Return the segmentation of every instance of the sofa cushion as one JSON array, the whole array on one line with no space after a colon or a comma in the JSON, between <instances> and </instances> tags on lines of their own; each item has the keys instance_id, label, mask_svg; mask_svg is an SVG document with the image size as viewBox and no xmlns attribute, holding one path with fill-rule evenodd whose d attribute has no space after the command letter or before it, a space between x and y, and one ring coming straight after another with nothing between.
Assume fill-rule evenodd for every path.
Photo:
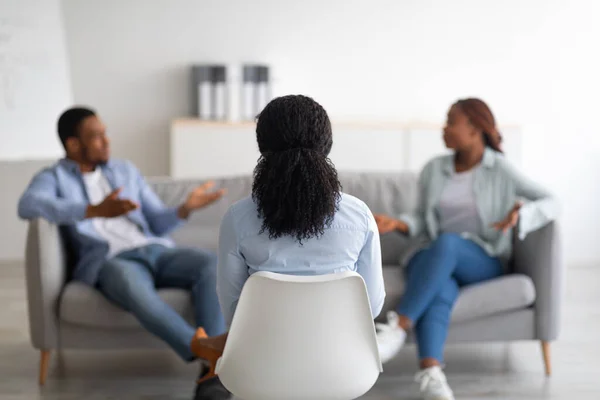
<instances>
[{"instance_id":1,"label":"sofa cushion","mask_svg":"<svg viewBox=\"0 0 600 400\"><path fill-rule=\"evenodd\" d=\"M477 284L463 287L453 311L452 322L461 322L504 312L525 308L532 305L535 300L535 289L532 281L527 275L513 274ZM106 299L101 293L87 285L77 282L71 282L65 287L60 301L59 314L61 320L73 324L99 328L120 329L134 329L139 328L139 322L129 313L124 311ZM394 309L398 303L404 290L403 269L398 266L386 266L383 271L387 293L383 311L378 319L384 318L386 310ZM161 298L189 321L193 321L193 309L189 292L179 289L160 289L159 294Z\"/></svg>"},{"instance_id":2,"label":"sofa cushion","mask_svg":"<svg viewBox=\"0 0 600 400\"><path fill-rule=\"evenodd\" d=\"M219 201L207 207L192 214L186 223L170 235L178 246L196 247L211 250L217 250L220 223L223 217L232 204L250 195L252 184L252 176L244 176L214 180L216 187L226 189L226 195ZM196 179L174 180L167 178L150 178L149 183L164 203L168 206L176 206L182 203L193 189L205 181Z\"/></svg>"},{"instance_id":3,"label":"sofa cushion","mask_svg":"<svg viewBox=\"0 0 600 400\"><path fill-rule=\"evenodd\" d=\"M488 281L463 287L454 308L452 316L452 323L461 322L495 314L516 310L528 307L534 303L536 296L534 284L530 277L520 274L511 274ZM386 299L383 310L378 319L384 318L386 311L395 309L404 291L404 284L403 269L397 266L386 266L383 271L386 289Z\"/></svg>"},{"instance_id":4,"label":"sofa cushion","mask_svg":"<svg viewBox=\"0 0 600 400\"><path fill-rule=\"evenodd\" d=\"M417 178L415 174L410 172L398 173L364 173L340 172L339 177L343 191L360 199L366 203L374 214L380 213L395 216L413 209L416 203L417 191ZM192 214L187 223L172 233L172 237L178 245L198 247L215 251L218 244L218 235L221 219L232 204L250 195L253 177L249 175L215 180L216 187L227 189L227 193L223 199L202 210ZM189 192L204 181L196 179L176 180L155 177L149 179L150 185L165 204L169 206L175 206L184 201ZM393 233L381 237L383 263L397 264L403 256L404 252L411 244L411 240L402 235Z\"/></svg>"},{"instance_id":5,"label":"sofa cushion","mask_svg":"<svg viewBox=\"0 0 600 400\"><path fill-rule=\"evenodd\" d=\"M453 313L452 321L457 322L469 320L504 312L516 310L532 306L535 301L536 295L534 283L530 277L522 274L510 274L493 280L463 287Z\"/></svg>"},{"instance_id":6,"label":"sofa cushion","mask_svg":"<svg viewBox=\"0 0 600 400\"><path fill-rule=\"evenodd\" d=\"M64 321L73 324L99 328L126 329L140 329L140 324L131 314L123 310L108 300L97 290L87 285L77 282L70 282L64 287L59 307L59 318ZM189 292L181 289L160 289L159 294L161 298L189 321L193 321L193 309Z\"/></svg>"}]
</instances>

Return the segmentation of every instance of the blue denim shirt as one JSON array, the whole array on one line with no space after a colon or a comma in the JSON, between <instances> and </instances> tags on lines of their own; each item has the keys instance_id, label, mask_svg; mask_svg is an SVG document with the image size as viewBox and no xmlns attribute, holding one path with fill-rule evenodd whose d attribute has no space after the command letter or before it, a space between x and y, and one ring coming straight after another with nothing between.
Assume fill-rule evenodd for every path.
<instances>
[{"instance_id":1,"label":"blue denim shirt","mask_svg":"<svg viewBox=\"0 0 600 400\"><path fill-rule=\"evenodd\" d=\"M515 169L502 154L486 148L480 167L475 172L473 187L477 209L482 223L479 235L465 232L462 236L474 241L484 248L488 254L507 262L512 254L512 244L513 230L504 233L493 228L493 224L504 219L518 200L523 200L524 204L519 211L519 221L517 229L518 238L522 240L530 233L542 227L558 217L559 211L558 201L550 192ZM445 155L433 159L424 167L419 178L419 192L416 210L398 217L408 225L410 236L423 238L420 243L403 257L404 265L419 247L424 247L438 236L440 232L437 208L445 185L455 168L453 155Z\"/></svg>"},{"instance_id":2,"label":"blue denim shirt","mask_svg":"<svg viewBox=\"0 0 600 400\"><path fill-rule=\"evenodd\" d=\"M262 221L258 216L257 206L251 198L244 199L231 206L221 222L217 276L217 290L223 314L227 323L231 323L243 287L248 277L259 270L291 275L319 275L335 273L343 271L354 271L361 275L365 281L374 318L380 313L385 297L385 291L382 273L382 262L379 233L372 213L363 202L354 197L343 194L333 221L321 237L304 240L300 245L295 238L287 236L270 240L268 232L261 233Z\"/></svg>"},{"instance_id":3,"label":"blue denim shirt","mask_svg":"<svg viewBox=\"0 0 600 400\"><path fill-rule=\"evenodd\" d=\"M108 243L97 234L90 219L85 219L86 210L89 204L88 197L80 170L76 163L65 158L35 175L22 196L18 205L18 216L23 219L42 218L65 228L65 237L76 263L73 273L73 278L93 286L96 282L99 271L108 252ZM127 217L138 226L147 237L163 237L183 222L178 216L176 208L167 208L149 186L139 171L130 161L112 160L102 167L103 173L113 189L122 188L119 197L131 200L139 204L140 208L129 213Z\"/></svg>"}]
</instances>

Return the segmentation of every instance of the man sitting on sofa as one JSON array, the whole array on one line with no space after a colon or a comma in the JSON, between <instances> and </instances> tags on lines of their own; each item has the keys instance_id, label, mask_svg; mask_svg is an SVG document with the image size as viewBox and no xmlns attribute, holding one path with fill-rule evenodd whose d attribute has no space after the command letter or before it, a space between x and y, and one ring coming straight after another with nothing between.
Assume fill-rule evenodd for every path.
<instances>
[{"instance_id":1,"label":"man sitting on sofa","mask_svg":"<svg viewBox=\"0 0 600 400\"><path fill-rule=\"evenodd\" d=\"M189 347L196 330L158 296L157 288L173 287L191 290L195 313L195 322L211 336L225 333L225 328L216 293L216 258L214 254L196 249L179 249L165 236L185 221L193 211L203 208L220 199L224 194L223 190L212 191L210 182L192 191L180 207L166 208L132 163L109 158L109 142L104 125L92 110L85 108L71 108L62 114L58 122L58 134L66 152L66 157L35 175L19 201L17 214L24 219L42 218L66 228L65 238L76 261L73 272L73 278L96 288L115 304L132 313L145 329L163 340L183 359L189 361L195 359ZM229 396L224 389L212 387L208 381L197 388L197 399L225 399Z\"/></svg>"}]
</instances>

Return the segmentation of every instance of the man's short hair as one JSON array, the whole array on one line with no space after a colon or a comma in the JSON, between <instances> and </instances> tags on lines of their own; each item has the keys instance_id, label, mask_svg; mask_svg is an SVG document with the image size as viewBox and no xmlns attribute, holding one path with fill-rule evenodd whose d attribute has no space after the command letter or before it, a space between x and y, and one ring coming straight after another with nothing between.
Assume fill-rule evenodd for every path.
<instances>
[{"instance_id":1,"label":"man's short hair","mask_svg":"<svg viewBox=\"0 0 600 400\"><path fill-rule=\"evenodd\" d=\"M58 121L57 127L58 129L58 133L61 143L65 146L68 139L72 137L78 137L79 126L85 118L96 115L95 111L84 107L73 107L63 112Z\"/></svg>"}]
</instances>

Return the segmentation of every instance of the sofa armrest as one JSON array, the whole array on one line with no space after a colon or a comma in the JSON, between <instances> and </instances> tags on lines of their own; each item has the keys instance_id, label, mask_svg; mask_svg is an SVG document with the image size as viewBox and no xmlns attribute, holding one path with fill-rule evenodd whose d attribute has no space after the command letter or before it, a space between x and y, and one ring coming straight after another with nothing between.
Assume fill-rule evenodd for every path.
<instances>
[{"instance_id":1,"label":"sofa armrest","mask_svg":"<svg viewBox=\"0 0 600 400\"><path fill-rule=\"evenodd\" d=\"M536 231L532 232L522 241L517 240L515 244L514 257L514 272L526 274L532 278L536 291L536 300L534 305L536 314L536 334L538 339L545 341L555 340L559 335L564 288L564 264L560 231L558 223L553 222Z\"/></svg>"},{"instance_id":2,"label":"sofa armrest","mask_svg":"<svg viewBox=\"0 0 600 400\"><path fill-rule=\"evenodd\" d=\"M64 251L58 227L42 219L36 219L29 222L26 247L25 262L26 285L27 289L30 335L32 344L35 348L45 350L58 348L58 302L67 277L67 270Z\"/></svg>"}]
</instances>

